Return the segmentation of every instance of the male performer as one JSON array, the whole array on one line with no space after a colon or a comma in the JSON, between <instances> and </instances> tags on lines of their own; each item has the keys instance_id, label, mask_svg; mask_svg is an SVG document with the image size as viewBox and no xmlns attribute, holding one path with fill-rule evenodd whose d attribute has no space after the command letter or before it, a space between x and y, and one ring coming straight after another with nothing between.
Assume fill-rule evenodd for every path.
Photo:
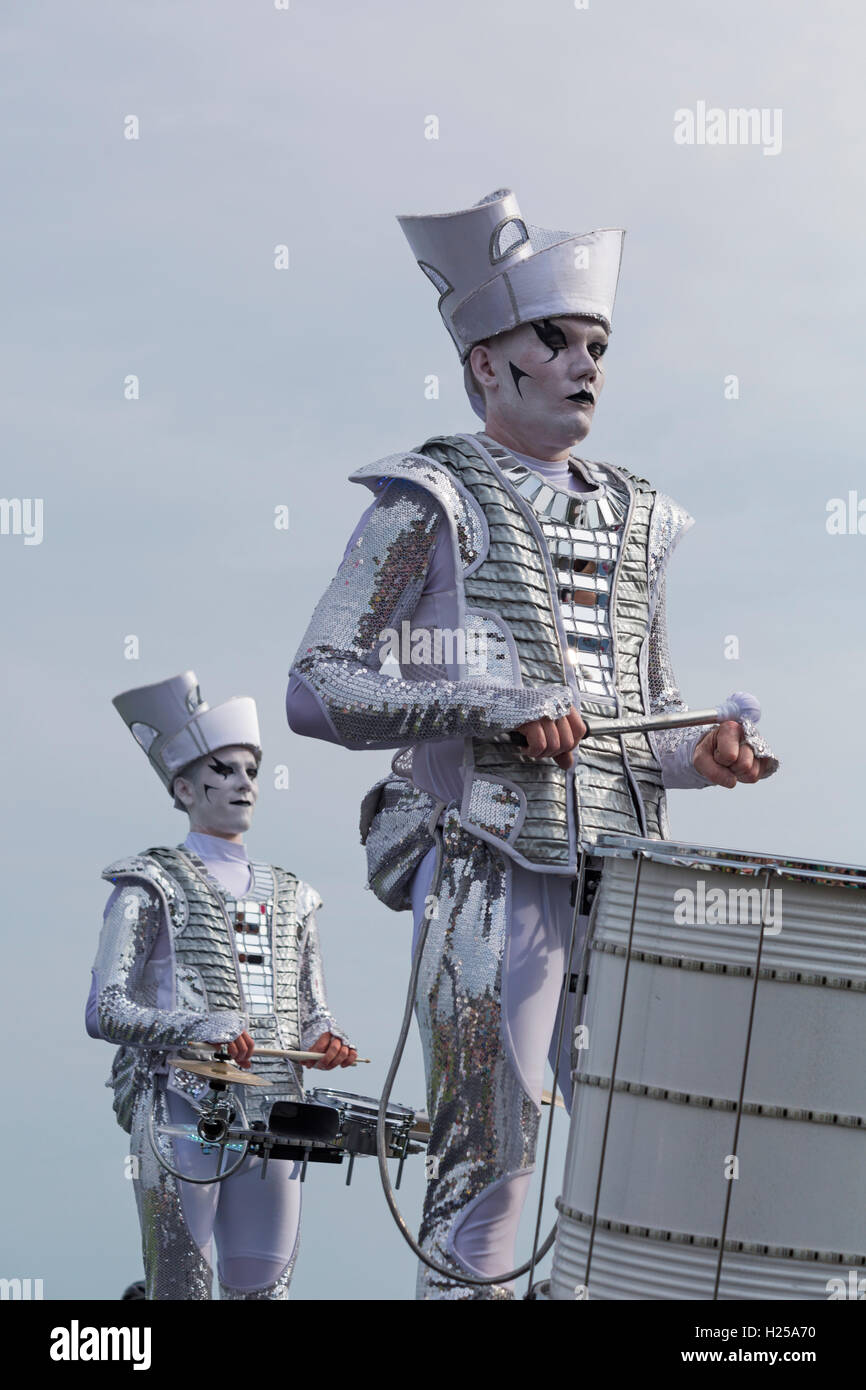
<instances>
[{"instance_id":1,"label":"male performer","mask_svg":"<svg viewBox=\"0 0 866 1390\"><path fill-rule=\"evenodd\" d=\"M419 1267L419 1297L511 1297L510 1287L460 1284L460 1276L490 1277L514 1268L514 1237L534 1161L544 1062L551 1043L572 921L570 894L580 845L591 846L600 831L666 838L665 788L753 783L778 767L753 725L728 721L711 728L587 738L583 718L685 710L670 664L665 620L665 574L670 554L692 520L679 505L624 469L577 458L573 447L587 436L600 393L624 232L609 229L578 235L535 228L524 220L512 191L499 190L463 212L399 218L420 267L440 291L439 309L464 363L466 390L485 431L430 439L419 448L363 466L350 476L375 492L295 657L286 703L291 728L354 749L399 747L393 774L367 795L362 820L372 887L393 908L413 907L417 934L425 911L432 916L419 979L417 1013L425 1055L436 1174L427 1185L421 1247L454 1278ZM398 680L379 667L411 622L411 651L404 639ZM441 879L434 884L431 827L439 821L444 847ZM522 749L508 739L514 730L526 738Z\"/></svg>"},{"instance_id":2,"label":"male performer","mask_svg":"<svg viewBox=\"0 0 866 1390\"><path fill-rule=\"evenodd\" d=\"M200 1076L166 1064L169 1056L191 1042L225 1045L231 1058L271 1082L267 1088L233 1086L250 1122L266 1119L273 1100L303 1098L300 1068L283 1058L258 1058L255 1046L321 1052L320 1070L351 1065L356 1056L327 1008L315 913L322 903L314 889L283 868L248 860L243 838L251 823L257 796L261 744L254 700L235 697L211 709L202 699L195 673L190 672L118 695L113 702L180 810L189 815L190 832L181 846L154 848L111 865L101 875L115 885L106 908L87 1012L88 1033L119 1045L111 1075L118 1121L131 1136L148 1299L210 1299L212 1282L212 1242L215 1235L222 1298L286 1300L297 1250L300 1212L299 1167L282 1160L270 1162L263 1180L260 1159L248 1159L222 1182L197 1185L175 1179L156 1161L148 1137L148 1124L194 1125L209 1084ZM208 1177L216 1166L193 1139L156 1136L170 1167L196 1178Z\"/></svg>"}]
</instances>

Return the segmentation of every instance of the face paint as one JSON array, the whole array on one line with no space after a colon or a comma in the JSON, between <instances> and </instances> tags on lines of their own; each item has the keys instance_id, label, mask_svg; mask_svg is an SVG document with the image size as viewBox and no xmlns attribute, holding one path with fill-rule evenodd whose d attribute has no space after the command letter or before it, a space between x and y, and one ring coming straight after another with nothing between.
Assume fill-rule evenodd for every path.
<instances>
[{"instance_id":1,"label":"face paint","mask_svg":"<svg viewBox=\"0 0 866 1390\"><path fill-rule=\"evenodd\" d=\"M532 322L531 326L542 343L551 350L551 356L549 360L553 360L559 352L567 348L567 340L561 328L549 319Z\"/></svg>"},{"instance_id":2,"label":"face paint","mask_svg":"<svg viewBox=\"0 0 866 1390\"><path fill-rule=\"evenodd\" d=\"M519 394L522 394L520 390L520 378L530 375L516 366L513 362L509 361L509 366L515 386Z\"/></svg>"},{"instance_id":3,"label":"face paint","mask_svg":"<svg viewBox=\"0 0 866 1390\"><path fill-rule=\"evenodd\" d=\"M241 836L249 829L258 794L258 767L255 756L248 748L235 747L221 749L200 759L182 772L181 779L187 786L191 798L185 802L192 830L227 837Z\"/></svg>"},{"instance_id":4,"label":"face paint","mask_svg":"<svg viewBox=\"0 0 866 1390\"><path fill-rule=\"evenodd\" d=\"M518 448L524 443L523 451L543 458L542 447L551 458L556 452L561 457L588 434L604 377L599 363L607 345L607 332L601 323L583 316L563 316L556 319L544 318L520 326L489 341L486 350L498 384L487 391L487 430Z\"/></svg>"}]
</instances>

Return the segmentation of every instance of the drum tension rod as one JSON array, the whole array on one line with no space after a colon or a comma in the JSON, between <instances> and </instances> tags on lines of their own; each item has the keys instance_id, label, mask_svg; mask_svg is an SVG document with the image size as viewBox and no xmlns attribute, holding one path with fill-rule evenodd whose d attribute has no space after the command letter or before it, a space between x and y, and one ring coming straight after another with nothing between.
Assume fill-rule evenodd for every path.
<instances>
[{"instance_id":1,"label":"drum tension rod","mask_svg":"<svg viewBox=\"0 0 866 1390\"><path fill-rule=\"evenodd\" d=\"M346 1186L350 1186L352 1177L355 1159L355 1153L350 1151L347 1171Z\"/></svg>"},{"instance_id":2,"label":"drum tension rod","mask_svg":"<svg viewBox=\"0 0 866 1390\"><path fill-rule=\"evenodd\" d=\"M400 1188L403 1170L409 1147L409 1136L408 1132L404 1136L395 1183L395 1191Z\"/></svg>"},{"instance_id":3,"label":"drum tension rod","mask_svg":"<svg viewBox=\"0 0 866 1390\"><path fill-rule=\"evenodd\" d=\"M591 909L601 881L602 870L586 867L584 871L584 884L581 908L581 915L588 915ZM568 993L576 993L580 972L573 972L569 975ZM576 902L578 879L576 876L572 881L570 887L570 903L573 908ZM588 976L584 982L584 996L587 992Z\"/></svg>"}]
</instances>

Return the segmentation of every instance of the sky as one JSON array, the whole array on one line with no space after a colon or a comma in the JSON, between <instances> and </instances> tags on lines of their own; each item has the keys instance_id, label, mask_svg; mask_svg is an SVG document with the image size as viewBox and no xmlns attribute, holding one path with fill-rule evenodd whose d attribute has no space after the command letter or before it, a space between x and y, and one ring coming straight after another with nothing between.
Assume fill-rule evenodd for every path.
<instances>
[{"instance_id":1,"label":"sky","mask_svg":"<svg viewBox=\"0 0 866 1390\"><path fill-rule=\"evenodd\" d=\"M579 232L610 225L627 229L603 401L583 454L629 468L684 504L697 522L675 555L667 585L671 644L679 684L692 706L715 705L736 689L755 692L781 773L758 786L670 795L673 835L697 843L862 863L864 646L863 203L862 10L851 0L817 6L798 0L660 0L410 3L405 0L268 1L95 0L83 7L9 4L0 29L4 243L0 359L5 498L42 501L39 544L7 525L0 539L3 586L7 1015L13 1067L6 1080L2 1276L43 1278L46 1298L114 1299L141 1271L134 1203L105 1081L112 1052L83 1033L84 1003L113 859L184 837L185 825L109 702L117 692L194 668L211 704L240 693L257 699L264 744L262 791L248 845L254 857L285 865L317 888L330 1003L372 1064L338 1084L376 1095L394 1046L408 977L411 915L391 913L367 892L357 819L362 793L387 770L388 754L350 752L291 734L283 709L288 665L369 495L346 480L355 468L435 435L476 429L453 346L396 221L397 214L453 211L510 186L529 222ZM309 1177L294 1298L412 1298L415 1261L388 1216L371 1159L345 1188L340 1169ZM761 109L773 142L678 144L683 110ZM413 1030L394 1099L423 1106L421 1051ZM544 1225L552 1223L568 1126L557 1111ZM425 1179L415 1158L399 1194L408 1220L417 1222ZM827 531L834 498L846 504L846 534ZM289 507L289 530L273 527L277 507ZM288 790L273 785L280 765L289 767ZM424 395L428 375L439 377L438 399Z\"/></svg>"}]
</instances>

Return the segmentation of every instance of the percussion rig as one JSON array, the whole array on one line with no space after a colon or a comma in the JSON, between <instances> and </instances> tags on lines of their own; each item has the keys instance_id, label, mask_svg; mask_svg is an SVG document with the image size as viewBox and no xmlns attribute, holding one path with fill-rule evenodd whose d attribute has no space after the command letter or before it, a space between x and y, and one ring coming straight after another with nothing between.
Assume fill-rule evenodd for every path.
<instances>
[{"instance_id":1,"label":"percussion rig","mask_svg":"<svg viewBox=\"0 0 866 1390\"><path fill-rule=\"evenodd\" d=\"M402 1060L414 1009L421 963L430 923L425 916L419 932L410 973L402 1022L380 1101L377 1154L384 1196L394 1221L413 1253L428 1267L454 1281L473 1287L507 1284L528 1273L530 1285L524 1298L535 1299L541 1286L533 1283L537 1264L553 1247L559 1224L555 1224L542 1241L541 1224L550 1152L553 1116L557 1103L557 1083L555 1073L552 1093L542 1101L550 1106L544 1151L531 1257L513 1269L489 1276L463 1275L429 1256L415 1239L395 1200L387 1167L387 1131L385 1123L391 1090ZM762 711L756 697L744 692L735 692L717 707L637 716L629 715L612 718L583 718L587 740L608 735L716 725L727 720L758 722ZM584 996L592 931L584 935L576 976L572 972L580 913L588 912L598 884L596 871L591 865L587 846L582 844L572 891L573 914L565 969L554 1031L556 1038L554 1054L559 1057L563 1039L568 993L575 993L578 1001ZM436 851L433 875L428 894L437 895L444 862L444 847L440 825L429 825ZM528 740L516 730L492 736L493 742L513 745L517 757L523 757Z\"/></svg>"},{"instance_id":2,"label":"percussion rig","mask_svg":"<svg viewBox=\"0 0 866 1390\"><path fill-rule=\"evenodd\" d=\"M267 1121L248 1121L238 1087L273 1087L275 1083L235 1064L224 1047L190 1043L182 1051L191 1055L173 1055L167 1064L208 1081L207 1097L197 1103L198 1121L187 1124L158 1123L151 1108L148 1127L150 1146L161 1167L180 1181L201 1185L227 1180L250 1156L261 1160L260 1176L264 1181L270 1160L301 1162L300 1181L305 1181L308 1163L340 1164L348 1157L346 1185L351 1183L356 1157L377 1155L377 1122L380 1100L327 1088L313 1088L303 1100L285 1099L273 1101ZM395 1186L399 1188L406 1158L425 1150L430 1134L426 1115L392 1102L385 1109L382 1139L387 1157L398 1160ZM185 1140L197 1144L203 1154L216 1157L213 1174L195 1177L177 1170L160 1146L159 1141ZM261 1048L256 1052L259 1057L281 1057L293 1063L321 1060L321 1052ZM225 1167L227 1154L238 1156Z\"/></svg>"}]
</instances>

